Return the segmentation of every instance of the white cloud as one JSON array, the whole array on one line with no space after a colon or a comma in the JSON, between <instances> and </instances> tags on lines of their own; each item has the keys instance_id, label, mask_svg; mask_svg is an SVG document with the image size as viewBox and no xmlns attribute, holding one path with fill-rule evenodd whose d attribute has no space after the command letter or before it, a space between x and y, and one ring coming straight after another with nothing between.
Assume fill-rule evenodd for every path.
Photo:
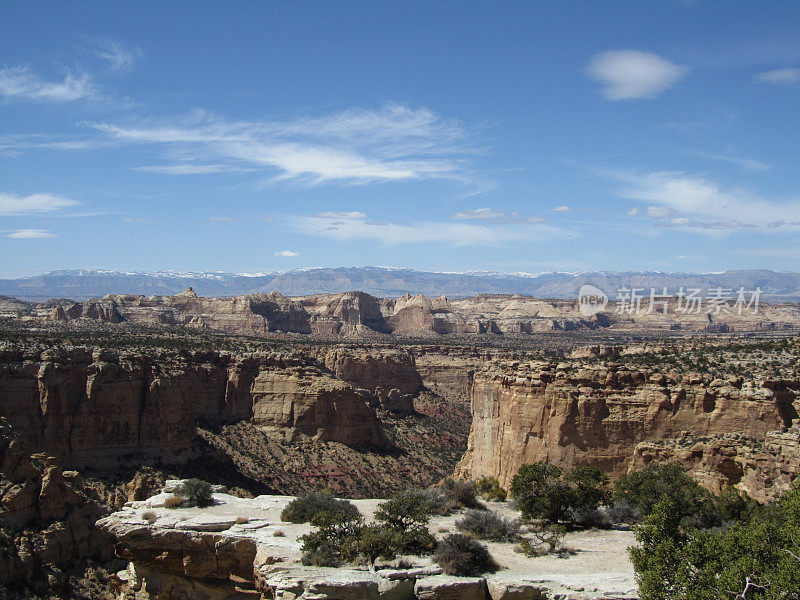
<instances>
[{"instance_id":1,"label":"white cloud","mask_svg":"<svg viewBox=\"0 0 800 600\"><path fill-rule=\"evenodd\" d=\"M0 193L0 216L9 216L52 212L65 208L80 205L76 201L49 194L36 194L25 196L21 196L10 194Z\"/></svg>"},{"instance_id":2,"label":"white cloud","mask_svg":"<svg viewBox=\"0 0 800 600\"><path fill-rule=\"evenodd\" d=\"M354 183L432 179L466 180L468 168L466 156L472 152L466 140L468 134L456 123L444 120L426 108L416 109L389 105L378 111L352 110L320 117L278 121L231 122L199 110L183 118L157 122L147 121L128 126L109 123L97 123L92 126L118 142L147 145L166 145L180 156L191 156L198 160L222 160L232 163L223 170L263 169L270 173L272 180L301 179L316 183L338 180ZM182 174L212 172L201 166L176 165L171 167L142 167L138 169L167 174Z\"/></svg>"},{"instance_id":3,"label":"white cloud","mask_svg":"<svg viewBox=\"0 0 800 600\"><path fill-rule=\"evenodd\" d=\"M561 205L552 208L551 211L556 212L572 212L573 209L569 206L565 205Z\"/></svg>"},{"instance_id":4,"label":"white cloud","mask_svg":"<svg viewBox=\"0 0 800 600\"><path fill-rule=\"evenodd\" d=\"M731 163L742 167L749 170L758 171L762 171L770 169L771 165L765 163L757 160L734 157L710 153L697 152L696 155L713 160Z\"/></svg>"},{"instance_id":5,"label":"white cloud","mask_svg":"<svg viewBox=\"0 0 800 600\"><path fill-rule=\"evenodd\" d=\"M507 213L490 208L480 208L478 209L461 211L449 216L453 220L460 220L464 221L469 220L482 221L498 223L538 223L544 221L542 218L531 215L525 215L515 212Z\"/></svg>"},{"instance_id":6,"label":"white cloud","mask_svg":"<svg viewBox=\"0 0 800 600\"><path fill-rule=\"evenodd\" d=\"M12 98L48 102L67 102L89 97L95 94L94 87L88 75L84 74L77 77L68 72L62 82L49 82L45 81L25 67L0 68L0 95Z\"/></svg>"},{"instance_id":7,"label":"white cloud","mask_svg":"<svg viewBox=\"0 0 800 600\"><path fill-rule=\"evenodd\" d=\"M454 246L479 246L496 245L508 242L536 241L568 236L568 233L560 229L540 224L528 223L522 225L439 222L429 222L398 223L368 220L362 213L350 213L359 216L341 217L343 216L328 216L321 215L292 217L287 221L291 227L300 233L325 237L338 241L368 240L390 245L425 243L439 243Z\"/></svg>"},{"instance_id":8,"label":"white cloud","mask_svg":"<svg viewBox=\"0 0 800 600\"><path fill-rule=\"evenodd\" d=\"M131 67L134 63L140 54L139 50L133 50L127 49L117 42L109 40L99 41L96 52L97 56L108 61L111 69L116 70L123 70Z\"/></svg>"},{"instance_id":9,"label":"white cloud","mask_svg":"<svg viewBox=\"0 0 800 600\"><path fill-rule=\"evenodd\" d=\"M769 200L741 188L726 189L706 178L673 172L657 172L641 175L622 172L608 174L627 186L618 193L622 197L650 204L646 214L652 218L671 219L661 225L677 227L690 227L702 229L735 229L749 227L796 230L800 228L800 197L782 201Z\"/></svg>"},{"instance_id":10,"label":"white cloud","mask_svg":"<svg viewBox=\"0 0 800 600\"><path fill-rule=\"evenodd\" d=\"M800 82L800 68L790 67L789 68L785 68L773 70L757 74L754 78L758 81L766 83L782 85L793 85Z\"/></svg>"},{"instance_id":11,"label":"white cloud","mask_svg":"<svg viewBox=\"0 0 800 600\"><path fill-rule=\"evenodd\" d=\"M57 237L55 234L47 230L39 229L18 229L20 230L15 230L8 234L7 237L17 239L28 239L51 238Z\"/></svg>"},{"instance_id":12,"label":"white cloud","mask_svg":"<svg viewBox=\"0 0 800 600\"><path fill-rule=\"evenodd\" d=\"M279 257L295 257L299 256L299 253L287 249L287 250L280 251L275 253L274 256Z\"/></svg>"},{"instance_id":13,"label":"white cloud","mask_svg":"<svg viewBox=\"0 0 800 600\"><path fill-rule=\"evenodd\" d=\"M602 93L606 99L614 101L623 100L653 98L676 84L689 71L687 67L675 64L654 54L632 50L619 50L600 53L591 59L587 69L590 76L603 84Z\"/></svg>"},{"instance_id":14,"label":"white cloud","mask_svg":"<svg viewBox=\"0 0 800 600\"><path fill-rule=\"evenodd\" d=\"M322 212L315 215L316 217L328 219L365 219L367 214L357 211L341 212L327 211L326 212Z\"/></svg>"},{"instance_id":15,"label":"white cloud","mask_svg":"<svg viewBox=\"0 0 800 600\"><path fill-rule=\"evenodd\" d=\"M179 164L177 165L170 165L158 166L160 165L135 167L134 166L133 170L145 172L149 172L161 174L176 175L209 174L218 173L228 171L252 171L252 169L233 168L226 165L218 164Z\"/></svg>"},{"instance_id":16,"label":"white cloud","mask_svg":"<svg viewBox=\"0 0 800 600\"><path fill-rule=\"evenodd\" d=\"M236 219L226 216L216 216L209 218L209 222L213 224L232 224L236 223Z\"/></svg>"}]
</instances>

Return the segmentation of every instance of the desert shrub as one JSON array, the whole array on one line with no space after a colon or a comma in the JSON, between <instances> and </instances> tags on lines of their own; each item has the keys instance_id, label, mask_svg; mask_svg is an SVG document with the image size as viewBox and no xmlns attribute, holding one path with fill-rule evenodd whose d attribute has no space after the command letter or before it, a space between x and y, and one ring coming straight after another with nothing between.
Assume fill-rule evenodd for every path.
<instances>
[{"instance_id":1,"label":"desert shrub","mask_svg":"<svg viewBox=\"0 0 800 600\"><path fill-rule=\"evenodd\" d=\"M397 553L421 555L431 553L435 546L435 538L431 535L426 526L430 516L437 508L432 502L429 494L419 490L410 490L398 494L394 497L378 506L375 515L375 521L391 533L393 547Z\"/></svg>"},{"instance_id":2,"label":"desert shrub","mask_svg":"<svg viewBox=\"0 0 800 600\"><path fill-rule=\"evenodd\" d=\"M507 497L507 492L500 485L498 480L494 477L485 476L475 482L476 493L485 500L490 501L505 501Z\"/></svg>"},{"instance_id":3,"label":"desert shrub","mask_svg":"<svg viewBox=\"0 0 800 600\"><path fill-rule=\"evenodd\" d=\"M611 524L620 523L635 523L639 521L641 517L641 512L627 500L622 499L616 501L609 507L605 509L606 518Z\"/></svg>"},{"instance_id":4,"label":"desert shrub","mask_svg":"<svg viewBox=\"0 0 800 600\"><path fill-rule=\"evenodd\" d=\"M449 505L450 511L462 508L476 509L482 507L477 499L475 485L470 481L456 481L450 478L443 480L440 486L441 492L447 500Z\"/></svg>"},{"instance_id":5,"label":"desert shrub","mask_svg":"<svg viewBox=\"0 0 800 600\"><path fill-rule=\"evenodd\" d=\"M476 538L499 542L509 542L517 540L520 534L520 524L518 520L503 517L492 511L484 510L470 510L466 511L463 517L455 523L456 528L466 534Z\"/></svg>"},{"instance_id":6,"label":"desert shrub","mask_svg":"<svg viewBox=\"0 0 800 600\"><path fill-rule=\"evenodd\" d=\"M141 518L146 521L150 524L153 524L157 519L157 514L153 510L149 510L142 513Z\"/></svg>"},{"instance_id":7,"label":"desert shrub","mask_svg":"<svg viewBox=\"0 0 800 600\"><path fill-rule=\"evenodd\" d=\"M239 524L245 524L249 523L249 517L240 515L236 517L236 523Z\"/></svg>"},{"instance_id":8,"label":"desert shrub","mask_svg":"<svg viewBox=\"0 0 800 600\"><path fill-rule=\"evenodd\" d=\"M273 537L285 537L286 533L282 530L275 530L273 533Z\"/></svg>"},{"instance_id":9,"label":"desert shrub","mask_svg":"<svg viewBox=\"0 0 800 600\"><path fill-rule=\"evenodd\" d=\"M360 513L355 505L349 501L336 499L330 494L322 492L312 492L299 495L286 506L281 513L281 520L293 523L301 523L312 522L315 516L324 513L331 515L338 515L342 521L355 519L360 517Z\"/></svg>"},{"instance_id":10,"label":"desert shrub","mask_svg":"<svg viewBox=\"0 0 800 600\"><path fill-rule=\"evenodd\" d=\"M164 501L164 507L170 509L182 507L186 499L182 494L178 493L173 493L172 495L167 497Z\"/></svg>"},{"instance_id":11,"label":"desert shrub","mask_svg":"<svg viewBox=\"0 0 800 600\"><path fill-rule=\"evenodd\" d=\"M358 545L358 549L359 555L365 559L369 565L373 565L378 558L390 560L396 557L397 544L395 533L385 526L376 524L363 527L359 532Z\"/></svg>"},{"instance_id":12,"label":"desert shrub","mask_svg":"<svg viewBox=\"0 0 800 600\"><path fill-rule=\"evenodd\" d=\"M394 529L401 529L428 522L432 514L437 514L439 500L425 490L407 490L399 493L377 507L374 520L381 522Z\"/></svg>"},{"instance_id":13,"label":"desert shrub","mask_svg":"<svg viewBox=\"0 0 800 600\"><path fill-rule=\"evenodd\" d=\"M641 600L659 600L663 598L693 600L716 600L722 598L735 598L751 600L798 600L800 596L800 480L796 480L793 486L780 501L750 514L744 513L742 520L723 530L701 530L686 524L679 506L672 497L666 496L655 505L636 530L638 545L629 550L636 573Z\"/></svg>"},{"instance_id":14,"label":"desert shrub","mask_svg":"<svg viewBox=\"0 0 800 600\"><path fill-rule=\"evenodd\" d=\"M202 480L196 478L192 478L185 481L182 485L182 492L188 501L189 506L207 507L213 504L212 486L208 483Z\"/></svg>"},{"instance_id":15,"label":"desert shrub","mask_svg":"<svg viewBox=\"0 0 800 600\"><path fill-rule=\"evenodd\" d=\"M358 540L360 531L363 526L363 517L359 514L355 517L347 517L343 513L331 512L319 512L312 519L312 524L318 527L318 530L300 537L302 544L303 564L319 566L339 566L344 563L353 562L358 558Z\"/></svg>"},{"instance_id":16,"label":"desert shrub","mask_svg":"<svg viewBox=\"0 0 800 600\"><path fill-rule=\"evenodd\" d=\"M659 464L651 461L643 469L620 476L614 487L614 500L619 501L626 501L637 509L645 517L652 512L656 504L664 498L669 498L680 519L693 518L703 513L705 504L710 498L709 493L705 490L688 475L684 467L678 464Z\"/></svg>"},{"instance_id":17,"label":"desert shrub","mask_svg":"<svg viewBox=\"0 0 800 600\"><path fill-rule=\"evenodd\" d=\"M449 534L437 546L433 559L442 569L445 574L456 576L476 576L486 572L495 571L497 567L486 546L470 538L460 534Z\"/></svg>"},{"instance_id":18,"label":"desert shrub","mask_svg":"<svg viewBox=\"0 0 800 600\"><path fill-rule=\"evenodd\" d=\"M518 550L529 557L542 556L558 552L565 532L565 530L562 526L549 524L541 524L531 528L531 538L524 538L520 540Z\"/></svg>"},{"instance_id":19,"label":"desert shrub","mask_svg":"<svg viewBox=\"0 0 800 600\"><path fill-rule=\"evenodd\" d=\"M606 491L607 478L595 467L577 466L563 476L559 467L545 463L529 463L521 466L511 483L511 495L525 522L541 520L552 523L565 522L572 525L594 525L601 516L596 512L600 504L607 501L608 495Z\"/></svg>"}]
</instances>

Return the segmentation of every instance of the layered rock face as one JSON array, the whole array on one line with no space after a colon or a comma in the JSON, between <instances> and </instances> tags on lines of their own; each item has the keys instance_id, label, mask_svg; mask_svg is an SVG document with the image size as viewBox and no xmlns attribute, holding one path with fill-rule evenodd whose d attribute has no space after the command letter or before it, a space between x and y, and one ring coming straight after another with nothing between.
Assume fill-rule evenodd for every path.
<instances>
[{"instance_id":1,"label":"layered rock face","mask_svg":"<svg viewBox=\"0 0 800 600\"><path fill-rule=\"evenodd\" d=\"M289 299L278 293L245 295L228 298L198 297L191 289L174 296L109 295L88 301L52 300L39 305L17 304L18 314L65 322L83 319L108 323L132 323L144 325L177 325L218 330L230 333L263 336L275 333L302 333L323 337L365 338L390 334L405 335L525 334L596 329L610 327L623 330L667 331L674 330L701 331L722 333L736 331L800 331L800 309L795 305L761 305L757 312L726 310L712 316L705 311L680 312L674 300L667 304L668 314L649 310L649 298L644 299L638 312L630 314L621 310L612 302L603 313L590 317L583 317L575 300L544 300L522 295L482 295L455 300L404 295L397 299L378 298L362 292L316 295Z\"/></svg>"},{"instance_id":2,"label":"layered rock face","mask_svg":"<svg viewBox=\"0 0 800 600\"><path fill-rule=\"evenodd\" d=\"M54 592L67 591L68 581L66 571L87 559L102 561L111 558L113 551L112 538L106 533L95 528L93 523L104 514L104 509L84 491L81 476L73 471L62 472L53 458L43 454L29 455L20 443L8 421L0 418L0 527L0 590L20 588L38 583L40 587Z\"/></svg>"},{"instance_id":3,"label":"layered rock face","mask_svg":"<svg viewBox=\"0 0 800 600\"><path fill-rule=\"evenodd\" d=\"M693 478L709 490L718 493L729 486L735 486L760 502L768 502L776 499L790 487L800 464L800 427L796 423L793 427L767 433L764 439L753 439L737 433L708 436L681 435L677 439L660 442L642 442L636 446L630 465L630 469L639 469L651 461L664 462L677 462L685 466Z\"/></svg>"},{"instance_id":4,"label":"layered rock face","mask_svg":"<svg viewBox=\"0 0 800 600\"><path fill-rule=\"evenodd\" d=\"M775 381L743 386L741 380L707 382L699 375L663 374L614 364L576 369L565 363L557 368L551 364L497 362L472 375L470 391L473 420L467 451L456 471L462 477L496 476L505 487L521 465L528 462L545 461L564 467L580 464L593 465L612 475L625 473L639 443L668 440L686 432L698 436L720 435L734 432L763 441L770 432L790 425L797 416L795 405L800 389L800 381Z\"/></svg>"},{"instance_id":5,"label":"layered rock face","mask_svg":"<svg viewBox=\"0 0 800 600\"><path fill-rule=\"evenodd\" d=\"M566 568L560 565L565 559L555 557L533 560L511 551L512 543L488 543L491 553L504 557L501 570L481 577L446 576L429 558L409 557L396 567L381 561L373 568L348 564L337 568L302 565L301 558L302 536L315 529L310 525L281 522L281 511L293 498L285 496L260 496L247 500L216 492L213 506L203 509L188 507L169 509L163 506L170 494L165 491L144 501L133 502L98 522L97 526L115 537L117 555L130 561L127 570L117 573L120 598L150 598L162 600L206 599L359 600L543 600L549 598L570 598L576 600L635 600L635 578L625 550L634 541L632 532L607 532L602 540L579 538L584 553L570 559ZM454 530L453 518L434 517L428 529L438 534ZM354 500L355 504L367 522L371 521L379 500ZM603 570L598 569L597 554L603 554ZM511 513L507 506L498 504L492 508Z\"/></svg>"},{"instance_id":6,"label":"layered rock face","mask_svg":"<svg viewBox=\"0 0 800 600\"><path fill-rule=\"evenodd\" d=\"M310 333L309 316L300 304L289 300L277 292L266 294L254 294L229 298L199 298L191 289L174 296L108 295L99 300L94 299L82 302L60 301L50 301L42 306L50 308L50 319L58 321L67 321L83 318L112 323L127 322L146 325L182 325L197 328L208 328L232 333L258 335L274 332Z\"/></svg>"},{"instance_id":7,"label":"layered rock face","mask_svg":"<svg viewBox=\"0 0 800 600\"><path fill-rule=\"evenodd\" d=\"M289 428L323 441L345 441L352 445L384 446L388 443L374 409L370 407L365 398L349 385L314 368L296 370L269 370L260 372L254 380L251 393L253 401L253 422L260 425Z\"/></svg>"},{"instance_id":8,"label":"layered rock face","mask_svg":"<svg viewBox=\"0 0 800 600\"><path fill-rule=\"evenodd\" d=\"M182 355L162 351L142 353L58 347L42 351L0 350L0 415L9 418L25 448L45 451L66 465L114 468L120 461L133 462L155 458L165 462L181 462L191 456L196 419L213 425L252 419L258 424L286 428L321 439L354 445L367 444L382 446L387 443L374 409L372 396L331 375L313 356L300 354L257 354L236 355L214 352L192 352ZM368 361L364 373L376 365ZM387 364L398 365L389 357Z\"/></svg>"}]
</instances>

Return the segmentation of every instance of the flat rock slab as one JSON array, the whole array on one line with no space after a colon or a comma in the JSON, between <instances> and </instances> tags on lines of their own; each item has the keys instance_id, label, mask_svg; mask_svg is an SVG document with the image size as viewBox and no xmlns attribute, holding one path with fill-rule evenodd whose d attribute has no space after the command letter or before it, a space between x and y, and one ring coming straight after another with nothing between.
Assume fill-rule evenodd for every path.
<instances>
[{"instance_id":1,"label":"flat rock slab","mask_svg":"<svg viewBox=\"0 0 800 600\"><path fill-rule=\"evenodd\" d=\"M199 515L175 524L175 529L198 531L207 531L216 532L225 531L236 525L236 518L208 515Z\"/></svg>"},{"instance_id":2,"label":"flat rock slab","mask_svg":"<svg viewBox=\"0 0 800 600\"><path fill-rule=\"evenodd\" d=\"M482 578L474 578L456 577L445 575L438 575L419 579L415 585L415 594L419 600L486 600L487 596L486 581Z\"/></svg>"}]
</instances>

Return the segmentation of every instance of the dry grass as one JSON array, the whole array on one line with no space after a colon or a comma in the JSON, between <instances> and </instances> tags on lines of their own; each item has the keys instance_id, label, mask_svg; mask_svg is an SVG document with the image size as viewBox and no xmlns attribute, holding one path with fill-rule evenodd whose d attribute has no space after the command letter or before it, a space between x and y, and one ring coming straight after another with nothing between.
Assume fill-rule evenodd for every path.
<instances>
[{"instance_id":1,"label":"dry grass","mask_svg":"<svg viewBox=\"0 0 800 600\"><path fill-rule=\"evenodd\" d=\"M164 503L164 507L169 509L178 508L182 506L185 501L184 496L178 493L174 493L169 497L165 499Z\"/></svg>"},{"instance_id":2,"label":"dry grass","mask_svg":"<svg viewBox=\"0 0 800 600\"><path fill-rule=\"evenodd\" d=\"M285 537L285 532L281 530L275 530L273 533L273 537Z\"/></svg>"},{"instance_id":3,"label":"dry grass","mask_svg":"<svg viewBox=\"0 0 800 600\"><path fill-rule=\"evenodd\" d=\"M146 521L150 524L153 524L157 519L157 515L155 511L149 510L142 513L141 518Z\"/></svg>"},{"instance_id":4,"label":"dry grass","mask_svg":"<svg viewBox=\"0 0 800 600\"><path fill-rule=\"evenodd\" d=\"M245 516L237 516L236 519L236 523L239 524L244 524L249 523L249 517Z\"/></svg>"}]
</instances>

